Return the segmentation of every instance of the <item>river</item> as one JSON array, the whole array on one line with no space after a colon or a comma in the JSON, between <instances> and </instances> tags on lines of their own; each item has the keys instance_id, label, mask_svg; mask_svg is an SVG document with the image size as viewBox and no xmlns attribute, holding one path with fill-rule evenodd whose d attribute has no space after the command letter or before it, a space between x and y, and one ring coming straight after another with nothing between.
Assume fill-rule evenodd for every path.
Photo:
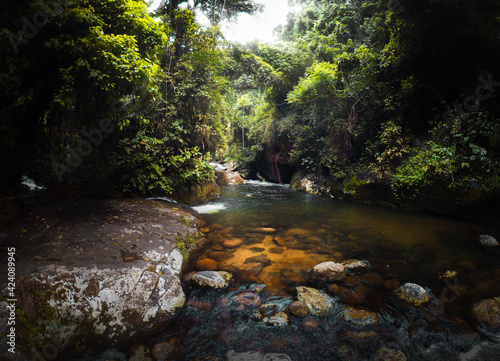
<instances>
[{"instance_id":1,"label":"river","mask_svg":"<svg viewBox=\"0 0 500 361\"><path fill-rule=\"evenodd\" d=\"M407 213L379 207L340 201L294 191L286 185L250 181L242 185L225 187L218 202L194 208L203 215L208 225L203 246L191 255L184 269L184 275L203 269L208 261L218 269L231 272L236 280L227 291L206 291L188 288L188 300L175 325L153 342L182 343L179 360L225 360L227 350L246 351L281 352L294 360L362 360L389 359L400 360L403 354L410 360L497 360L500 349L496 336L478 328L471 316L471 305L478 300L500 295L500 280L499 253L485 251L476 241L481 233L500 237L500 230L447 218ZM297 295L296 286L308 286L307 271L319 263L326 261L340 262L349 259L361 260L367 266L368 274L352 274L343 286L326 289L337 301L328 316L303 318L290 316L282 326L262 321L262 308L267 305L276 312L284 311ZM432 306L400 308L392 300L391 289L406 282L416 283L426 288L433 298ZM338 317L346 310L346 305L376 313L380 319L377 323L354 322ZM446 271L454 273L452 277L442 277Z\"/></svg>"}]
</instances>

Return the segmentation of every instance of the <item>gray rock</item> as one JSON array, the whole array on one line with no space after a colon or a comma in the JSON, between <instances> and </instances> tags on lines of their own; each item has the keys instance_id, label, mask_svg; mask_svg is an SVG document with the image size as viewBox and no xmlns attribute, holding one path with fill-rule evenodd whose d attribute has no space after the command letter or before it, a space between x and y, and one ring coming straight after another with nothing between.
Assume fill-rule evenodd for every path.
<instances>
[{"instance_id":1,"label":"gray rock","mask_svg":"<svg viewBox=\"0 0 500 361\"><path fill-rule=\"evenodd\" d=\"M411 283L405 283L393 291L393 292L399 299L404 301L407 303L414 305L420 305L426 303L430 301L430 294L422 287L417 284Z\"/></svg>"},{"instance_id":2,"label":"gray rock","mask_svg":"<svg viewBox=\"0 0 500 361\"><path fill-rule=\"evenodd\" d=\"M30 348L56 343L61 345L60 353L71 354L81 349L94 350L116 347L125 344L133 337L149 336L161 332L172 318L176 310L184 305L185 297L179 277L184 257L176 246L175 235L197 231L198 222L189 209L180 205L150 200L81 200L37 208L11 225L9 236L5 241L5 247L16 246L17 272L16 294L18 311L21 316L16 324L18 338L16 342L24 346L31 357ZM6 281L1 276L8 274L1 269L0 276L0 289ZM0 337L4 338L4 331L0 325ZM186 225L183 219L190 219L190 225Z\"/></svg>"},{"instance_id":3,"label":"gray rock","mask_svg":"<svg viewBox=\"0 0 500 361\"><path fill-rule=\"evenodd\" d=\"M480 235L479 238L479 242L483 247L490 248L495 248L499 246L500 246L499 242L493 237L489 235Z\"/></svg>"},{"instance_id":4,"label":"gray rock","mask_svg":"<svg viewBox=\"0 0 500 361\"><path fill-rule=\"evenodd\" d=\"M229 284L230 279L232 278L232 274L228 272L224 271L201 271L193 275L191 279L191 283L193 283L201 287L216 289L221 289L226 288Z\"/></svg>"},{"instance_id":5,"label":"gray rock","mask_svg":"<svg viewBox=\"0 0 500 361\"><path fill-rule=\"evenodd\" d=\"M324 262L317 265L309 271L308 277L313 281L319 281L332 282L339 281L344 279L346 275L345 267L341 264L330 261Z\"/></svg>"}]
</instances>

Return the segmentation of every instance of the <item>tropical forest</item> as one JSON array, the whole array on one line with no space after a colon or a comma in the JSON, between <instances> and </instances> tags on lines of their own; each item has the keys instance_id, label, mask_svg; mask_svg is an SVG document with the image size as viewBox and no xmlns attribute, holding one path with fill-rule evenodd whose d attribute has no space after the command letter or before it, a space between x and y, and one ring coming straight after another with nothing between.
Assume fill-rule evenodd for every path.
<instances>
[{"instance_id":1,"label":"tropical forest","mask_svg":"<svg viewBox=\"0 0 500 361\"><path fill-rule=\"evenodd\" d=\"M357 360L497 360L500 346L500 2L493 0L19 0L0 4L0 316L0 360L132 361ZM230 32L245 19L254 19L254 25L244 31L250 36L264 26L264 16L284 19L270 30L268 40L235 41Z\"/></svg>"}]
</instances>

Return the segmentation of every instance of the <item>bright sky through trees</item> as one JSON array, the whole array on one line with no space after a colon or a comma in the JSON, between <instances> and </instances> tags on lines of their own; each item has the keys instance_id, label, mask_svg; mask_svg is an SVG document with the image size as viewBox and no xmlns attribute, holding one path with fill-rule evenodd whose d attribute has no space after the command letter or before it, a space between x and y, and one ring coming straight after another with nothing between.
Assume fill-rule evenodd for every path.
<instances>
[{"instance_id":1,"label":"bright sky through trees","mask_svg":"<svg viewBox=\"0 0 500 361\"><path fill-rule=\"evenodd\" d=\"M236 41L244 44L245 43L256 39L265 42L273 43L276 39L273 34L273 29L279 25L286 23L287 14L292 11L300 9L297 7L290 7L287 0L268 0L260 2L265 5L264 11L253 16L246 14L242 14L237 18L235 22L223 22L221 29L228 40L232 41Z\"/></svg>"},{"instance_id":2,"label":"bright sky through trees","mask_svg":"<svg viewBox=\"0 0 500 361\"><path fill-rule=\"evenodd\" d=\"M286 18L288 13L300 9L300 6L290 7L287 0L261 0L260 3L264 4L265 7L262 13L258 13L254 15L243 14L239 15L237 19L233 21L223 21L220 26L223 33L228 40L238 42L244 44L253 40L271 43L277 40L273 33L273 29L279 25L286 23ZM208 25L209 21L203 14L197 13L198 22L203 25ZM156 0L151 4L151 9L155 9L162 0Z\"/></svg>"}]
</instances>

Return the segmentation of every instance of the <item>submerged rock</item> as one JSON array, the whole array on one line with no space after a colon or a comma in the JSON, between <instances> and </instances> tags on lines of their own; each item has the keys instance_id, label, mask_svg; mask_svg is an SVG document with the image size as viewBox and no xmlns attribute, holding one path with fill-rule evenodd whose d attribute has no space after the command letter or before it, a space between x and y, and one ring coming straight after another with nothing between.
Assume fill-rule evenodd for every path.
<instances>
[{"instance_id":1,"label":"submerged rock","mask_svg":"<svg viewBox=\"0 0 500 361\"><path fill-rule=\"evenodd\" d=\"M376 332L364 330L365 331L354 331L345 330L338 332L341 339L343 344L354 344L361 349L372 349L375 344L381 340L381 335Z\"/></svg>"},{"instance_id":2,"label":"submerged rock","mask_svg":"<svg viewBox=\"0 0 500 361\"><path fill-rule=\"evenodd\" d=\"M272 262L271 261L267 256L263 255L261 255L252 257L246 259L244 263L246 264L251 263L259 263L264 267L271 265Z\"/></svg>"},{"instance_id":3,"label":"submerged rock","mask_svg":"<svg viewBox=\"0 0 500 361\"><path fill-rule=\"evenodd\" d=\"M395 290L396 288L400 287L401 283L396 279L389 279L384 282L383 285L384 288L389 291Z\"/></svg>"},{"instance_id":4,"label":"submerged rock","mask_svg":"<svg viewBox=\"0 0 500 361\"><path fill-rule=\"evenodd\" d=\"M350 323L361 326L365 326L377 323L380 319L379 315L375 312L363 309L356 308L351 306L345 305L342 312L340 317L344 320Z\"/></svg>"},{"instance_id":5,"label":"submerged rock","mask_svg":"<svg viewBox=\"0 0 500 361\"><path fill-rule=\"evenodd\" d=\"M223 246L227 248L235 248L243 244L243 240L235 238L231 238L233 239L227 239L223 241Z\"/></svg>"},{"instance_id":6,"label":"submerged rock","mask_svg":"<svg viewBox=\"0 0 500 361\"><path fill-rule=\"evenodd\" d=\"M285 354L269 353L266 354L258 351L251 351L240 353L235 352L234 350L229 350L226 355L226 361L293 361L289 356Z\"/></svg>"},{"instance_id":7,"label":"submerged rock","mask_svg":"<svg viewBox=\"0 0 500 361\"><path fill-rule=\"evenodd\" d=\"M283 254L285 251L286 250L282 247L272 247L269 249L269 253L279 254Z\"/></svg>"},{"instance_id":8,"label":"submerged rock","mask_svg":"<svg viewBox=\"0 0 500 361\"><path fill-rule=\"evenodd\" d=\"M217 251L213 251L215 252L209 252L208 255L209 258L214 260L218 262L223 262L229 259L234 257L234 254L227 252ZM217 268L213 269L214 270Z\"/></svg>"},{"instance_id":9,"label":"submerged rock","mask_svg":"<svg viewBox=\"0 0 500 361\"><path fill-rule=\"evenodd\" d=\"M224 271L202 271L198 272L191 277L191 282L201 287L216 289L222 289L227 287L232 277L231 273Z\"/></svg>"},{"instance_id":10,"label":"submerged rock","mask_svg":"<svg viewBox=\"0 0 500 361\"><path fill-rule=\"evenodd\" d=\"M170 340L154 345L151 351L152 357L153 355L154 360L164 360L177 359L181 357L183 353L182 351L181 344L178 339L175 338Z\"/></svg>"},{"instance_id":11,"label":"submerged rock","mask_svg":"<svg viewBox=\"0 0 500 361\"><path fill-rule=\"evenodd\" d=\"M301 228L290 228L292 229L288 229L285 233L285 236L291 238L298 238L302 240L309 239L312 235L311 231L307 229Z\"/></svg>"},{"instance_id":12,"label":"submerged rock","mask_svg":"<svg viewBox=\"0 0 500 361\"><path fill-rule=\"evenodd\" d=\"M218 264L217 261L214 260L209 258L204 258L206 259L202 259L196 262L196 268L202 271L213 271L217 269L218 268Z\"/></svg>"},{"instance_id":13,"label":"submerged rock","mask_svg":"<svg viewBox=\"0 0 500 361\"><path fill-rule=\"evenodd\" d=\"M344 286L340 286L338 290L334 293L344 302L348 304L361 304L365 302L366 298L367 288L360 284L356 285L350 284L349 287Z\"/></svg>"},{"instance_id":14,"label":"submerged rock","mask_svg":"<svg viewBox=\"0 0 500 361\"><path fill-rule=\"evenodd\" d=\"M339 281L344 279L346 275L345 269L343 265L339 263L336 263L331 261L327 261L319 264L309 271L308 277L311 281L315 281L332 282Z\"/></svg>"},{"instance_id":15,"label":"submerged rock","mask_svg":"<svg viewBox=\"0 0 500 361\"><path fill-rule=\"evenodd\" d=\"M277 236L273 238L273 243L277 246L285 246L287 242L285 238L278 236Z\"/></svg>"},{"instance_id":16,"label":"submerged rock","mask_svg":"<svg viewBox=\"0 0 500 361\"><path fill-rule=\"evenodd\" d=\"M316 330L319 326L319 324L316 319L315 319L311 317L306 317L302 320L301 324L303 328L307 331L312 332Z\"/></svg>"},{"instance_id":17,"label":"submerged rock","mask_svg":"<svg viewBox=\"0 0 500 361\"><path fill-rule=\"evenodd\" d=\"M370 268L370 265L368 261L352 259L348 259L341 262L341 263L347 271L347 272L354 273L361 273L368 272Z\"/></svg>"},{"instance_id":18,"label":"submerged rock","mask_svg":"<svg viewBox=\"0 0 500 361\"><path fill-rule=\"evenodd\" d=\"M405 361L407 360L406 356L402 351L391 349L384 347L382 347L377 350L375 360L378 361Z\"/></svg>"},{"instance_id":19,"label":"submerged rock","mask_svg":"<svg viewBox=\"0 0 500 361\"><path fill-rule=\"evenodd\" d=\"M261 272L265 266L261 263L253 262L255 263L245 263L238 268L238 273L241 279L242 276L242 275L246 273L250 273L254 275L254 276L258 276Z\"/></svg>"},{"instance_id":20,"label":"submerged rock","mask_svg":"<svg viewBox=\"0 0 500 361\"><path fill-rule=\"evenodd\" d=\"M310 311L310 315L324 315L328 313L333 307L335 303L334 299L328 295L321 291L313 288L302 286L296 288L298 293L297 297L299 301L305 302Z\"/></svg>"},{"instance_id":21,"label":"submerged rock","mask_svg":"<svg viewBox=\"0 0 500 361\"><path fill-rule=\"evenodd\" d=\"M262 303L262 302L259 296L255 293L248 291L240 293L235 297L234 302L238 305L238 309L242 310L243 309L249 307L259 307Z\"/></svg>"},{"instance_id":22,"label":"submerged rock","mask_svg":"<svg viewBox=\"0 0 500 361\"><path fill-rule=\"evenodd\" d=\"M259 253L265 251L265 248L259 247L254 247L250 248L250 251L255 253Z\"/></svg>"},{"instance_id":23,"label":"submerged rock","mask_svg":"<svg viewBox=\"0 0 500 361\"><path fill-rule=\"evenodd\" d=\"M426 303L430 301L430 294L422 287L417 284L411 283L405 283L392 292L401 300L407 303L414 305L420 305Z\"/></svg>"},{"instance_id":24,"label":"submerged rock","mask_svg":"<svg viewBox=\"0 0 500 361\"><path fill-rule=\"evenodd\" d=\"M485 299L475 303L472 307L472 313L475 318L479 323L487 326L494 329L495 331L500 330L500 297L493 298Z\"/></svg>"},{"instance_id":25,"label":"submerged rock","mask_svg":"<svg viewBox=\"0 0 500 361\"><path fill-rule=\"evenodd\" d=\"M439 275L439 279L451 280L452 279L456 278L458 274L458 272L454 270L448 270L441 272Z\"/></svg>"},{"instance_id":26,"label":"submerged rock","mask_svg":"<svg viewBox=\"0 0 500 361\"><path fill-rule=\"evenodd\" d=\"M271 234L275 233L278 231L274 228L268 227L259 227L255 228L252 228L251 231L256 233L260 233Z\"/></svg>"},{"instance_id":27,"label":"submerged rock","mask_svg":"<svg viewBox=\"0 0 500 361\"><path fill-rule=\"evenodd\" d=\"M153 360L149 357L150 353L144 346L137 346L139 347L134 347L134 348L131 352L132 356L127 360L129 361L151 361Z\"/></svg>"}]
</instances>

